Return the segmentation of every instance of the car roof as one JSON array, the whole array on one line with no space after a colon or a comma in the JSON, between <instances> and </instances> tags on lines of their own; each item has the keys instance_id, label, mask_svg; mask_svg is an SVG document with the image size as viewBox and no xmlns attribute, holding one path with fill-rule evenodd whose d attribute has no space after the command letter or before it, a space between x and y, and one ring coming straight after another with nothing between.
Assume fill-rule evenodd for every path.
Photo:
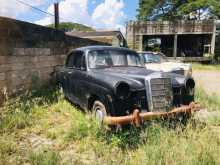
<instances>
[{"instance_id":1,"label":"car roof","mask_svg":"<svg viewBox=\"0 0 220 165\"><path fill-rule=\"evenodd\" d=\"M89 46L81 47L74 50L86 51L90 50L88 51L93 50L101 50L105 49L110 50L120 50L129 51L136 52L132 50L124 47L120 47L108 46L97 45L95 46Z\"/></svg>"}]
</instances>

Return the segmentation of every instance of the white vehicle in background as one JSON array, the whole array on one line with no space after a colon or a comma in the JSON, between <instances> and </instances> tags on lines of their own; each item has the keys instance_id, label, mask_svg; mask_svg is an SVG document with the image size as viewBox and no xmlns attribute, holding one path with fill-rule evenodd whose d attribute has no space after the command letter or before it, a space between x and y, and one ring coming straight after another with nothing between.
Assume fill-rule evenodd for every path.
<instances>
[{"instance_id":1,"label":"white vehicle in background","mask_svg":"<svg viewBox=\"0 0 220 165\"><path fill-rule=\"evenodd\" d=\"M178 61L172 61L167 58L163 53L155 52L139 52L139 53L143 59L146 68L152 70L157 71L170 72L187 76L192 76L192 65L187 63L183 63Z\"/></svg>"}]
</instances>

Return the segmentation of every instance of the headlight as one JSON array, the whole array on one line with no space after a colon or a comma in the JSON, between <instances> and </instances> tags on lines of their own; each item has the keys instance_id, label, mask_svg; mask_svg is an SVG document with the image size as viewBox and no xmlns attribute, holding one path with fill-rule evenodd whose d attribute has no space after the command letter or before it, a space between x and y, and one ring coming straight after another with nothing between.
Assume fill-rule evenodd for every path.
<instances>
[{"instance_id":1,"label":"headlight","mask_svg":"<svg viewBox=\"0 0 220 165\"><path fill-rule=\"evenodd\" d=\"M186 80L185 87L188 94L193 95L194 94L195 82L193 79L190 78Z\"/></svg>"},{"instance_id":2,"label":"headlight","mask_svg":"<svg viewBox=\"0 0 220 165\"><path fill-rule=\"evenodd\" d=\"M120 82L117 86L116 84L116 95L118 98L123 100L124 99L128 98L130 94L130 88L128 84L123 82L121 84Z\"/></svg>"}]
</instances>

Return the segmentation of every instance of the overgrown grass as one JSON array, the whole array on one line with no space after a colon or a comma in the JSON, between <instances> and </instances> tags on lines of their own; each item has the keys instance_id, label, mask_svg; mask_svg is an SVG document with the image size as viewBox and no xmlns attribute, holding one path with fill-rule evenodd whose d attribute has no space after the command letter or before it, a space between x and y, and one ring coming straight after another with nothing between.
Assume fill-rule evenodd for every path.
<instances>
[{"instance_id":1,"label":"overgrown grass","mask_svg":"<svg viewBox=\"0 0 220 165\"><path fill-rule=\"evenodd\" d=\"M196 95L195 99L199 102L203 104L202 105L208 109L209 111L213 111L220 110L220 96L219 96L215 94L211 95L207 95L203 89L201 88L197 88L196 90L195 97Z\"/></svg>"},{"instance_id":2,"label":"overgrown grass","mask_svg":"<svg viewBox=\"0 0 220 165\"><path fill-rule=\"evenodd\" d=\"M60 155L56 152L53 151L49 149L43 149L43 150L36 152L31 152L29 156L29 157L31 164L36 165L55 165L59 163L61 158L60 159Z\"/></svg>"},{"instance_id":3,"label":"overgrown grass","mask_svg":"<svg viewBox=\"0 0 220 165\"><path fill-rule=\"evenodd\" d=\"M196 63L192 63L193 70L207 70L220 71L220 64L204 64Z\"/></svg>"},{"instance_id":4,"label":"overgrown grass","mask_svg":"<svg viewBox=\"0 0 220 165\"><path fill-rule=\"evenodd\" d=\"M2 108L0 108L0 122L1 120L0 127L0 133L4 132L5 131L12 131L15 129L22 129L33 124L35 124L34 123L33 119L42 115L44 109L48 107L54 103L58 101L60 95L59 90L55 87L42 87L42 89L27 91L25 94L14 99L8 100Z\"/></svg>"},{"instance_id":5,"label":"overgrown grass","mask_svg":"<svg viewBox=\"0 0 220 165\"><path fill-rule=\"evenodd\" d=\"M220 135L218 129L214 129L212 124L203 125L190 120L186 125L179 123L175 123L175 127L170 127L170 123L158 121L147 123L141 128L128 127L117 132L113 130L111 131L105 127L100 127L93 119L89 113L84 113L66 101L64 99L57 88L51 87L27 93L23 96L16 99L10 100L1 108L0 129L0 164L23 164L28 163L36 165L71 164L205 164L220 164ZM196 99L204 103L208 108L213 107L219 107L220 101L209 97L201 90L196 90L197 95Z\"/></svg>"}]
</instances>

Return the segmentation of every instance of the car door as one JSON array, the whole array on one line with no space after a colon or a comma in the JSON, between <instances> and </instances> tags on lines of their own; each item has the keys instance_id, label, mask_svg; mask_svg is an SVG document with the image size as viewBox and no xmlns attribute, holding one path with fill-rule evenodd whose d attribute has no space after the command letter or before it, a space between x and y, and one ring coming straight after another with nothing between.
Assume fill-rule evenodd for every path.
<instances>
[{"instance_id":1,"label":"car door","mask_svg":"<svg viewBox=\"0 0 220 165\"><path fill-rule=\"evenodd\" d=\"M72 102L77 103L78 103L77 96L76 87L77 89L78 83L76 73L76 62L81 56L82 52L80 51L74 51L72 52L71 52L67 59L66 67L65 72L64 78L65 80L65 87L63 88L64 92L66 95Z\"/></svg>"},{"instance_id":2,"label":"car door","mask_svg":"<svg viewBox=\"0 0 220 165\"><path fill-rule=\"evenodd\" d=\"M72 88L70 91L70 77L73 70L74 54L75 53L70 53L72 54L69 54L66 61L65 68L64 72L62 72L63 76L62 77L62 81L61 86L62 84L63 91L66 97L68 97L70 100L70 96L73 91Z\"/></svg>"},{"instance_id":3,"label":"car door","mask_svg":"<svg viewBox=\"0 0 220 165\"><path fill-rule=\"evenodd\" d=\"M74 66L74 77L75 83L74 81L75 87L75 96L79 105L81 105L83 108L86 104L86 97L85 97L87 93L88 81L88 75L86 67L85 56L85 55L82 51L80 54L79 52L76 59L75 57Z\"/></svg>"}]
</instances>

